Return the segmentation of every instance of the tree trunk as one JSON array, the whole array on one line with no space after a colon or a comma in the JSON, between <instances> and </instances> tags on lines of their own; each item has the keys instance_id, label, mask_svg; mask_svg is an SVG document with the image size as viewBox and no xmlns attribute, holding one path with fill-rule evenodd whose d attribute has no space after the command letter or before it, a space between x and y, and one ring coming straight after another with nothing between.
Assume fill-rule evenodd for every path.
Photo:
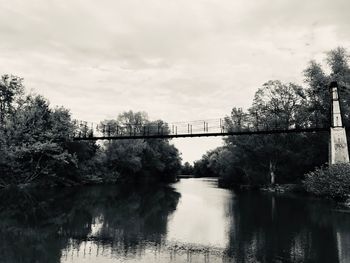
<instances>
[{"instance_id":1,"label":"tree trunk","mask_svg":"<svg viewBox=\"0 0 350 263\"><path fill-rule=\"evenodd\" d=\"M275 163L274 165L270 159L269 171L270 175L270 184L273 185L275 184Z\"/></svg>"}]
</instances>

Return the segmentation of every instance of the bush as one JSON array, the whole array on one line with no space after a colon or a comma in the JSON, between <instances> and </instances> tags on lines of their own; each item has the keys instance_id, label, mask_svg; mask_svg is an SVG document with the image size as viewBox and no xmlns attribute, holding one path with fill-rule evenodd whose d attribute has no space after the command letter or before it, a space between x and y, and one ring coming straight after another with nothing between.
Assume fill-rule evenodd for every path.
<instances>
[{"instance_id":1,"label":"bush","mask_svg":"<svg viewBox=\"0 0 350 263\"><path fill-rule=\"evenodd\" d=\"M320 196L324 196L339 200L343 200L347 198L350 194L350 164L345 163L329 165L328 167L324 166L318 168L314 171L308 173L303 183L305 188L307 192Z\"/></svg>"}]
</instances>

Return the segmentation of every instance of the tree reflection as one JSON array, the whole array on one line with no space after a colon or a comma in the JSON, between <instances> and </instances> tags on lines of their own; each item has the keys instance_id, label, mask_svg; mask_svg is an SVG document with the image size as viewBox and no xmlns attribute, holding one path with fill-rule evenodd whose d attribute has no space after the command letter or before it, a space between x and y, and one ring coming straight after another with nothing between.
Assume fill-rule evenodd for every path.
<instances>
[{"instance_id":1,"label":"tree reflection","mask_svg":"<svg viewBox=\"0 0 350 263\"><path fill-rule=\"evenodd\" d=\"M349 243L350 227L350 219L349 215L338 212L319 200L314 200L303 198L297 198L282 196L276 196L268 194L260 194L249 192L244 192L237 195L235 200L232 204L232 222L229 237L229 245L227 249L227 253L229 257L235 258L237 262L344 262L350 258L341 248L346 251L348 250L343 247ZM339 243L340 235L343 239L343 244Z\"/></svg>"},{"instance_id":2,"label":"tree reflection","mask_svg":"<svg viewBox=\"0 0 350 263\"><path fill-rule=\"evenodd\" d=\"M111 186L94 186L89 187L29 192L14 190L0 193L0 258L0 262L60 262L62 251L72 243L78 245L85 241L90 240L101 246L113 247L114 253L134 253L143 248L145 243L151 242L156 245L160 244L162 237L166 234L168 217L176 208L180 195L169 187L158 187L154 189L134 189Z\"/></svg>"}]
</instances>

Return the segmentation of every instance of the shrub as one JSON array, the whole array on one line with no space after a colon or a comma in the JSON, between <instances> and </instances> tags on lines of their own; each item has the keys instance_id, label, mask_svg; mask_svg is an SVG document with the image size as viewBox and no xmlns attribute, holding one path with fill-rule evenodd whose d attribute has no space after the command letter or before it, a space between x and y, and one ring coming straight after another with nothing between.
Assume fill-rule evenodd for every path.
<instances>
[{"instance_id":1,"label":"shrub","mask_svg":"<svg viewBox=\"0 0 350 263\"><path fill-rule=\"evenodd\" d=\"M345 199L350 195L350 164L344 163L327 166L323 166L307 174L305 179L303 182L305 188L307 192L320 196L324 196L329 197L340 200Z\"/></svg>"}]
</instances>

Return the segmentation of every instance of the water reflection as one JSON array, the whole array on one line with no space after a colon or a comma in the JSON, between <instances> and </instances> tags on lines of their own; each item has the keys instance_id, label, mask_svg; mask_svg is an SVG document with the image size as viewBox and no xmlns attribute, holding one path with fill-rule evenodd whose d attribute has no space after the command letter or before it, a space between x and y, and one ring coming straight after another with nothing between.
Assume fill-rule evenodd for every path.
<instances>
[{"instance_id":1,"label":"water reflection","mask_svg":"<svg viewBox=\"0 0 350 263\"><path fill-rule=\"evenodd\" d=\"M181 192L181 198L176 211L169 221L169 229L167 237L168 241L176 241L190 244L193 246L205 246L225 248L228 244L227 234L229 230L230 226L228 218L230 212L226 209L231 206L232 200L232 191L217 188L217 179L207 179L190 179L174 185L176 191Z\"/></svg>"},{"instance_id":2,"label":"water reflection","mask_svg":"<svg viewBox=\"0 0 350 263\"><path fill-rule=\"evenodd\" d=\"M185 179L169 187L165 187L133 189L113 186L100 186L29 192L18 191L0 192L0 262L350 262L350 212L323 201L306 198L248 192L234 192L230 190L218 188L216 180L198 179Z\"/></svg>"},{"instance_id":3,"label":"water reflection","mask_svg":"<svg viewBox=\"0 0 350 263\"><path fill-rule=\"evenodd\" d=\"M350 230L350 216L349 211L337 211L337 209L325 201L315 200L297 197L277 196L269 194L260 194L249 192L242 192L237 195L235 200L232 204L232 221L230 235L229 234L230 244L227 250L228 255L235 258L239 262L350 262L349 252Z\"/></svg>"},{"instance_id":4,"label":"water reflection","mask_svg":"<svg viewBox=\"0 0 350 263\"><path fill-rule=\"evenodd\" d=\"M35 193L12 192L10 193L2 192L0 233L1 239L0 251L1 257L1 262L58 262L68 254L67 248L79 248L82 243L93 242L97 249L101 247L111 247L110 256L129 255L135 255L147 247L147 244L152 243L154 247L159 245L167 230L167 219L170 213L175 210L180 194L168 187L162 187L155 189L142 189L134 190L119 188L111 186L100 186L74 189L66 189L58 191L42 191Z\"/></svg>"}]
</instances>

